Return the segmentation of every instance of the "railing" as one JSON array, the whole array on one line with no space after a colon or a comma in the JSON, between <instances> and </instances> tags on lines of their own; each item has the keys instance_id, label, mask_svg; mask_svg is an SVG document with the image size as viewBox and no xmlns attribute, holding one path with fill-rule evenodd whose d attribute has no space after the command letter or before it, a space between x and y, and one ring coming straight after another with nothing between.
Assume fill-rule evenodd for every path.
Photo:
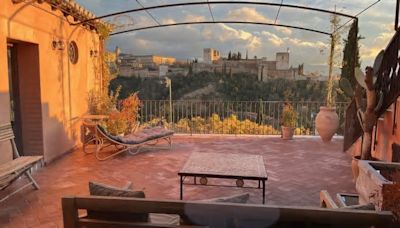
<instances>
[{"instance_id":1,"label":"railing","mask_svg":"<svg viewBox=\"0 0 400 228\"><path fill-rule=\"evenodd\" d=\"M272 101L202 101L184 100L172 101L172 113L170 110L169 100L143 100L140 112L140 122L143 124L156 124L161 121L172 129L177 133L200 134L235 134L276 135L280 135L281 116L283 107L286 103L290 103L298 114L298 119L296 126L295 134L300 135L315 135L315 117L319 111L319 107L324 105L324 102L294 102ZM342 102L336 104L336 111L339 116L340 122L340 127L337 133L343 135L344 117L348 103Z\"/></svg>"},{"instance_id":2,"label":"railing","mask_svg":"<svg viewBox=\"0 0 400 228\"><path fill-rule=\"evenodd\" d=\"M389 43L385 50L383 58L382 63L379 69L374 69L377 73L377 79L375 87L378 96L381 96L382 103L377 112L378 116L382 115L396 100L400 94L400 64L399 60L400 40L400 30L398 30Z\"/></svg>"}]
</instances>

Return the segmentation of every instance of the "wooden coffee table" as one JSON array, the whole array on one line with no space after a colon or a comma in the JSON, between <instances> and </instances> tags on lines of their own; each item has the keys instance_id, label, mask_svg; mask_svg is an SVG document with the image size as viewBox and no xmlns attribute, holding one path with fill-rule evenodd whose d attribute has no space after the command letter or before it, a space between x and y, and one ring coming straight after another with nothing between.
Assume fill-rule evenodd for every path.
<instances>
[{"instance_id":1,"label":"wooden coffee table","mask_svg":"<svg viewBox=\"0 0 400 228\"><path fill-rule=\"evenodd\" d=\"M263 157L259 155L238 154L216 153L203 153L193 152L183 167L178 173L180 177L180 199L183 200L183 189L184 179L187 177L194 177L194 184L197 184L195 179L199 176L201 184L206 185L207 183L207 178L236 179L236 186L243 187L244 184L244 180L258 180L258 189L262 187L263 205L265 202L265 192L267 176L263 159Z\"/></svg>"}]
</instances>

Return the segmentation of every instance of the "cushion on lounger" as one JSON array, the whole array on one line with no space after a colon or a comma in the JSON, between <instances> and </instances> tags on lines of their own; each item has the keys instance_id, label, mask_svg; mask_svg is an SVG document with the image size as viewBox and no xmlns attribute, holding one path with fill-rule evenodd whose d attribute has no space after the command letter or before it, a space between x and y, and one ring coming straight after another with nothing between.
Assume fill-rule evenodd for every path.
<instances>
[{"instance_id":1,"label":"cushion on lounger","mask_svg":"<svg viewBox=\"0 0 400 228\"><path fill-rule=\"evenodd\" d=\"M120 142L127 144L139 144L147 141L147 135L146 135L139 133L131 133L133 134L126 135L122 137L120 137Z\"/></svg>"},{"instance_id":2,"label":"cushion on lounger","mask_svg":"<svg viewBox=\"0 0 400 228\"><path fill-rule=\"evenodd\" d=\"M99 196L105 196L124 197L141 198L145 198L145 195L143 191L135 191L117 188L110 186L93 182L89 182L89 189L90 195ZM88 218L99 219L114 220L118 221L119 220L127 221L148 222L148 213L131 213L111 212L107 212L88 210L87 215L88 213Z\"/></svg>"},{"instance_id":3,"label":"cushion on lounger","mask_svg":"<svg viewBox=\"0 0 400 228\"><path fill-rule=\"evenodd\" d=\"M108 132L104 126L98 125L98 127L102 133L109 137L110 138L118 142L121 142L121 140L119 136L115 136Z\"/></svg>"},{"instance_id":4,"label":"cushion on lounger","mask_svg":"<svg viewBox=\"0 0 400 228\"><path fill-rule=\"evenodd\" d=\"M170 130L168 130L162 127L155 127L151 128L147 128L140 130L137 132L124 136L119 139L122 142L128 144L137 144L156 139L172 135L174 134L174 132Z\"/></svg>"}]
</instances>

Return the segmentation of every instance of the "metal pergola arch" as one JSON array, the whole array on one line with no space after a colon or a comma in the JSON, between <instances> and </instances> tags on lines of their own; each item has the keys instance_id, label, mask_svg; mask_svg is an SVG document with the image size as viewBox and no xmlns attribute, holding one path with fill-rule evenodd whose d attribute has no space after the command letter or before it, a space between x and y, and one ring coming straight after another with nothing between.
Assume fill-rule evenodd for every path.
<instances>
[{"instance_id":1,"label":"metal pergola arch","mask_svg":"<svg viewBox=\"0 0 400 228\"><path fill-rule=\"evenodd\" d=\"M284 24L280 24L276 23L281 7L286 8L292 8L323 13L327 14L336 15L348 18L351 20L357 20L356 16L334 11L311 7L296 5L287 4L283 4L283 0L281 3L260 2L252 1L216 1L192 2L158 5L145 7L137 0L141 8L137 8L113 13L93 18L76 23L73 23L73 25L77 25L84 24L88 22L110 17L115 16L121 15L129 13L140 12L145 12L155 21L157 25L148 26L116 32L110 34L111 36L130 32L156 28L167 27L182 25L205 24L215 24L219 23L232 24L247 24L260 25L273 26L297 29L331 36L336 31L328 32L319 30L300 26L296 26ZM278 12L275 19L275 23L263 22L239 21L233 21L215 20L210 5L224 5L248 5L271 6L279 7ZM212 17L212 21L187 22L164 24L159 23L149 11L150 10L165 8L174 8L184 6L194 6L197 5L208 5L210 13Z\"/></svg>"},{"instance_id":2,"label":"metal pergola arch","mask_svg":"<svg viewBox=\"0 0 400 228\"><path fill-rule=\"evenodd\" d=\"M259 25L272 26L290 28L313 32L330 36L332 36L332 33L322 31L313 29L294 26L282 24L270 23L262 22L240 21L231 21L215 20L213 21L206 21L186 22L174 23L166 24L162 24L158 25L141 27L141 28L130 29L118 32L111 33L110 36L137 31L151 29L156 28L169 27L183 25L207 24L244 24Z\"/></svg>"}]
</instances>

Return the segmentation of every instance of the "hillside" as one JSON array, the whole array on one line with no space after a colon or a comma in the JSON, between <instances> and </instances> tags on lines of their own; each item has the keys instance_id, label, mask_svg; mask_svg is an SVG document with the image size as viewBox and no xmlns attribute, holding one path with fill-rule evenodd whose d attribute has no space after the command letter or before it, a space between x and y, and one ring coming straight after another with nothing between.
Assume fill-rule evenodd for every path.
<instances>
[{"instance_id":1,"label":"hillside","mask_svg":"<svg viewBox=\"0 0 400 228\"><path fill-rule=\"evenodd\" d=\"M186 99L195 100L216 100L257 101L261 99L265 101L277 101L281 100L298 101L323 101L325 97L325 82L311 81L313 80L296 81L281 79L275 79L264 82L257 81L255 75L241 74L235 74L231 76L224 75L217 73L202 72L201 73L188 76L178 75L171 76L172 84L172 96L174 100ZM110 82L110 89L114 91L121 85L120 98L124 98L135 91L139 91L139 97L143 100L163 100L169 98L169 94L168 89L163 82L163 80L157 79L146 79L134 77L128 78L122 77L118 77Z\"/></svg>"}]
</instances>

